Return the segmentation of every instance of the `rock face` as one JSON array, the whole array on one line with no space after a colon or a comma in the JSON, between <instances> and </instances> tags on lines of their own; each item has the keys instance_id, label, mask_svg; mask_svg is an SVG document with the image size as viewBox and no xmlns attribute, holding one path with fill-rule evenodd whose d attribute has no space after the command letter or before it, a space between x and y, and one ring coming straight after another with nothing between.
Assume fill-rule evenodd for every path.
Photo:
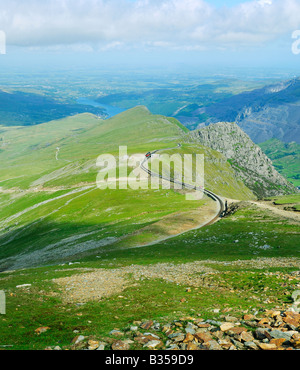
<instances>
[{"instance_id":1,"label":"rock face","mask_svg":"<svg viewBox=\"0 0 300 370\"><path fill-rule=\"evenodd\" d=\"M191 140L196 141L221 153L225 156L235 170L236 176L240 179L259 197L283 195L296 192L294 186L278 173L273 166L272 162L254 142L250 138L247 134L243 132L236 123L220 122L208 126L198 130L192 131L189 135Z\"/></svg>"},{"instance_id":2,"label":"rock face","mask_svg":"<svg viewBox=\"0 0 300 370\"><path fill-rule=\"evenodd\" d=\"M262 88L232 96L220 102L205 108L203 111L209 118L206 123L213 123L221 121L234 121L248 134L255 143L260 143L275 138L287 143L293 141L300 143L300 78L295 79L268 86Z\"/></svg>"}]
</instances>

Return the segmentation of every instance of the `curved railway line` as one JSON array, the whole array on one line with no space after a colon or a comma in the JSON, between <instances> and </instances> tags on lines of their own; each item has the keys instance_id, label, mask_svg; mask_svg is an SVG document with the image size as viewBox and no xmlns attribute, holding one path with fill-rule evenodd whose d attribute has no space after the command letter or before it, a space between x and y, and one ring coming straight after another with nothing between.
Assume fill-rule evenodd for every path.
<instances>
[{"instance_id":1,"label":"curved railway line","mask_svg":"<svg viewBox=\"0 0 300 370\"><path fill-rule=\"evenodd\" d=\"M216 215L208 222L201 227L205 227L214 223L226 213L226 208L224 202L221 197L215 194L211 191L203 188L184 183L172 178L167 178L162 175L155 173L144 166L145 163L151 159L153 155L161 151L176 149L181 147L183 145L179 144L174 148L169 148L148 152L140 166L142 170L148 173L152 177L156 177L170 182L176 184L178 184L187 189L193 190L200 191L219 204L218 210Z\"/></svg>"}]
</instances>

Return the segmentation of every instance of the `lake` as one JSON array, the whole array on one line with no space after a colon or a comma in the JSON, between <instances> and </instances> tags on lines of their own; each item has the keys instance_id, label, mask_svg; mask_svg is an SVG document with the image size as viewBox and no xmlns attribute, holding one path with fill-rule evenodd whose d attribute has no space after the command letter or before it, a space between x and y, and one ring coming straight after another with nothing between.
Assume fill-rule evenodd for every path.
<instances>
[{"instance_id":1,"label":"lake","mask_svg":"<svg viewBox=\"0 0 300 370\"><path fill-rule=\"evenodd\" d=\"M107 118L110 118L126 110L124 109L108 105L102 104L88 98L78 98L77 101L78 104L87 105L104 109L108 116Z\"/></svg>"}]
</instances>

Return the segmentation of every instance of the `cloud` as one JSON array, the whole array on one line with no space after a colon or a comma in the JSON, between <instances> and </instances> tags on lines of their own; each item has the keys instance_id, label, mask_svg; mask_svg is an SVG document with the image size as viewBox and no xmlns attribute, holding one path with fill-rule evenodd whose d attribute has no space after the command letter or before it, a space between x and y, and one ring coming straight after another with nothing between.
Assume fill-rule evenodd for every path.
<instances>
[{"instance_id":1,"label":"cloud","mask_svg":"<svg viewBox=\"0 0 300 370\"><path fill-rule=\"evenodd\" d=\"M260 45L275 40L288 33L300 28L300 0L255 0L242 3L233 7L216 8L207 1L201 0L61 0L0 0L0 27L6 34L8 44L21 46L36 47L49 47L78 45L99 50L108 50L149 45L158 48L180 48L184 50L217 47L243 47L251 45Z\"/></svg>"},{"instance_id":2,"label":"cloud","mask_svg":"<svg viewBox=\"0 0 300 370\"><path fill-rule=\"evenodd\" d=\"M266 6L271 5L273 4L273 0L258 0L258 4L263 7Z\"/></svg>"}]
</instances>

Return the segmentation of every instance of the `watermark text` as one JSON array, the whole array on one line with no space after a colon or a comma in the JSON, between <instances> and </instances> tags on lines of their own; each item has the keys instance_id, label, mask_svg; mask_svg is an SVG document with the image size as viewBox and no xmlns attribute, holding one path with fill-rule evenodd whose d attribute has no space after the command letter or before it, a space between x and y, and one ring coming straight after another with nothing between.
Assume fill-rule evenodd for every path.
<instances>
[{"instance_id":1,"label":"watermark text","mask_svg":"<svg viewBox=\"0 0 300 370\"><path fill-rule=\"evenodd\" d=\"M6 313L6 299L5 292L1 290L0 293L0 315L5 315Z\"/></svg>"},{"instance_id":2,"label":"watermark text","mask_svg":"<svg viewBox=\"0 0 300 370\"><path fill-rule=\"evenodd\" d=\"M145 154L138 154L128 155L128 151L126 145L119 148L119 155L105 154L98 156L96 165L99 169L96 182L99 189L104 190L109 189L114 190L118 189L123 190L129 189L136 190L146 190L150 189L157 190L162 189L167 190L172 189L176 190L191 189L186 195L186 200L197 200L202 199L204 187L204 154L183 154L179 153L171 154L154 152Z\"/></svg>"}]
</instances>

